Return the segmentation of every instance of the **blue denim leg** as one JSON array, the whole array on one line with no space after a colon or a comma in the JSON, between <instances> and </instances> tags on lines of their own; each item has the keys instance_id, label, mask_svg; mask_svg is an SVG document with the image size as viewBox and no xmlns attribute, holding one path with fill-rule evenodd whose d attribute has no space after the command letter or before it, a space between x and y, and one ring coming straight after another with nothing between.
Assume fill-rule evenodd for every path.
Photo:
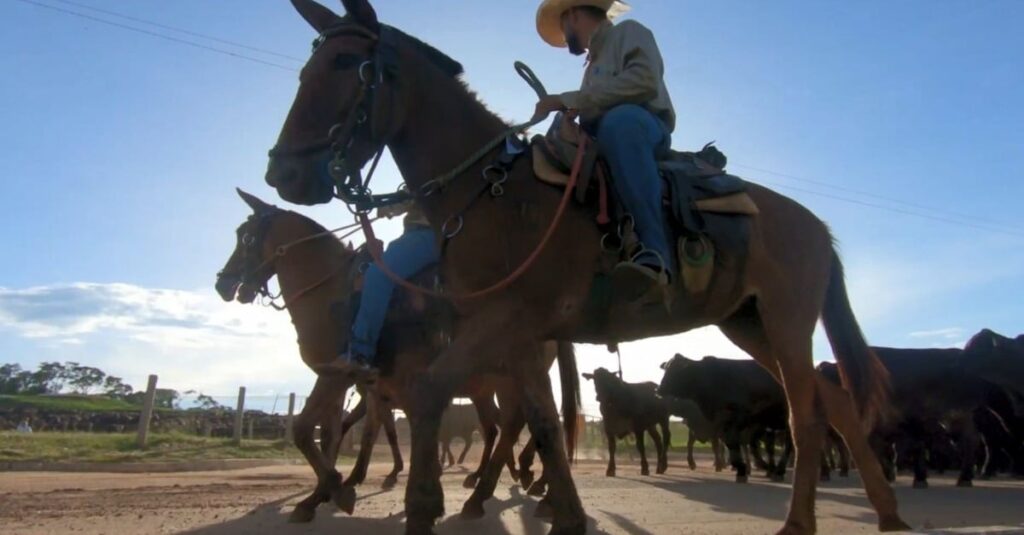
<instances>
[{"instance_id":1,"label":"blue denim leg","mask_svg":"<svg viewBox=\"0 0 1024 535\"><path fill-rule=\"evenodd\" d=\"M662 185L657 166L657 157L667 151L670 144L670 136L662 122L644 108L631 104L624 104L611 109L601 119L597 127L596 138L602 154L610 166L616 191L628 212L632 214L640 240L646 249L655 251L664 259L667 269L671 270L672 258L664 227L662 209ZM641 263L655 265L660 264L650 253L637 259Z\"/></svg>"},{"instance_id":2,"label":"blue denim leg","mask_svg":"<svg viewBox=\"0 0 1024 535\"><path fill-rule=\"evenodd\" d=\"M376 353L378 340L386 317L390 301L395 285L376 265L371 265L365 274L363 289L359 308L352 327L351 350L367 357L372 361ZM381 260L399 277L408 278L438 260L438 253L433 231L428 228L408 230L389 244Z\"/></svg>"}]
</instances>

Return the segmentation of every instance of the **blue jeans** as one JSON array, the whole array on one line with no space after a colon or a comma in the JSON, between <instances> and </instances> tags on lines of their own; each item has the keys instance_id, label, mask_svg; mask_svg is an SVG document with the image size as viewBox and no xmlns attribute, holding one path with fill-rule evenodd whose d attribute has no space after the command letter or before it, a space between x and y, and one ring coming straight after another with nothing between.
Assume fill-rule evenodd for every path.
<instances>
[{"instance_id":1,"label":"blue jeans","mask_svg":"<svg viewBox=\"0 0 1024 535\"><path fill-rule=\"evenodd\" d=\"M613 177L612 182L624 207L633 217L637 234L646 251L634 260L645 265L660 266L661 262L650 251L660 254L665 268L670 271L673 264L672 255L665 232L662 205L662 183L657 166L657 159L668 151L671 141L668 130L660 120L646 109L634 104L624 104L615 107L605 113L598 123L595 135L600 150L610 167Z\"/></svg>"},{"instance_id":2,"label":"blue jeans","mask_svg":"<svg viewBox=\"0 0 1024 535\"><path fill-rule=\"evenodd\" d=\"M372 361L376 354L379 337L388 311L390 301L395 285L376 265L371 264L365 274L361 299L357 314L352 326L350 351L365 356ZM382 257L382 262L401 278L408 278L439 260L434 234L431 228L418 228L408 230L389 244Z\"/></svg>"}]
</instances>

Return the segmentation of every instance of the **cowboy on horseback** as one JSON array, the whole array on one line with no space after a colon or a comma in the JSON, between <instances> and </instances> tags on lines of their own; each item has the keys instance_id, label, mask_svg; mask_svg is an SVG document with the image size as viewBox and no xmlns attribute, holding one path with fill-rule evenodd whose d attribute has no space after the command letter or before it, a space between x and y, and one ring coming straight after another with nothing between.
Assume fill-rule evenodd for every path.
<instances>
[{"instance_id":1,"label":"cowboy on horseback","mask_svg":"<svg viewBox=\"0 0 1024 535\"><path fill-rule=\"evenodd\" d=\"M662 185L657 166L657 160L668 152L675 123L675 112L663 79L664 69L661 55L651 30L631 19L614 25L611 20L630 9L624 2L609 0L544 0L537 11L537 31L545 42L556 47L567 47L573 55L589 54L580 90L542 97L536 106L535 120L556 111L568 110L578 115L585 130L596 138L600 150L612 170L614 187L623 205L632 217L643 248L629 261L616 266L614 276L622 285L647 287L652 284L667 285L671 277L673 256L663 224L662 203Z\"/></svg>"},{"instance_id":2,"label":"cowboy on horseback","mask_svg":"<svg viewBox=\"0 0 1024 535\"><path fill-rule=\"evenodd\" d=\"M374 263L370 263L366 271L358 309L352 324L349 348L330 366L331 370L372 379L378 366L375 360L380 334L386 318L395 283ZM434 233L424 215L413 203L409 202L387 208L378 209L378 215L389 218L405 213L403 234L389 244L380 260L400 277L407 278L438 262L439 258Z\"/></svg>"}]
</instances>

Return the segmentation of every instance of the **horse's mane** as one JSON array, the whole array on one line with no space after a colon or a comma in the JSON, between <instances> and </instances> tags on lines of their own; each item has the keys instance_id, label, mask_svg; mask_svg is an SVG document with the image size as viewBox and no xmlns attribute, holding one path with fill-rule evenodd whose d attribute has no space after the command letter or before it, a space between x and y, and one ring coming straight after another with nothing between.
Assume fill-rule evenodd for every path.
<instances>
[{"instance_id":1,"label":"horse's mane","mask_svg":"<svg viewBox=\"0 0 1024 535\"><path fill-rule=\"evenodd\" d=\"M457 81L461 89L471 98L480 105L483 110L492 115L505 124L510 123L491 110L476 92L472 90L463 78L465 71L461 63L435 47L397 28L389 26L389 30L396 34L400 43L407 46L417 54L425 59L428 64L436 68L444 75ZM348 15L342 18L346 23L359 25L360 24Z\"/></svg>"}]
</instances>

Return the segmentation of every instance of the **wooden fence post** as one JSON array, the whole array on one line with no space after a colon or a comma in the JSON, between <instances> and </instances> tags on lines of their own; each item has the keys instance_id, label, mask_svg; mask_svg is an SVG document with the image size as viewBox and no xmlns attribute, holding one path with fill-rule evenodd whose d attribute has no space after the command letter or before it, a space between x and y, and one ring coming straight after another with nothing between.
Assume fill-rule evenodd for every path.
<instances>
[{"instance_id":1,"label":"wooden fence post","mask_svg":"<svg viewBox=\"0 0 1024 535\"><path fill-rule=\"evenodd\" d=\"M290 393L289 396L287 417L286 420L286 430L285 439L288 443L292 443L294 440L294 432L293 428L294 422L294 413L296 397L294 393Z\"/></svg>"},{"instance_id":2,"label":"wooden fence post","mask_svg":"<svg viewBox=\"0 0 1024 535\"><path fill-rule=\"evenodd\" d=\"M246 391L245 387L240 387L238 396L233 433L233 441L236 446L241 444L242 435L245 395Z\"/></svg>"},{"instance_id":3,"label":"wooden fence post","mask_svg":"<svg viewBox=\"0 0 1024 535\"><path fill-rule=\"evenodd\" d=\"M154 407L157 381L158 379L157 375L149 375L148 380L147 388L144 400L143 409L139 419L137 434L137 447L145 450L147 441L148 431Z\"/></svg>"}]
</instances>

